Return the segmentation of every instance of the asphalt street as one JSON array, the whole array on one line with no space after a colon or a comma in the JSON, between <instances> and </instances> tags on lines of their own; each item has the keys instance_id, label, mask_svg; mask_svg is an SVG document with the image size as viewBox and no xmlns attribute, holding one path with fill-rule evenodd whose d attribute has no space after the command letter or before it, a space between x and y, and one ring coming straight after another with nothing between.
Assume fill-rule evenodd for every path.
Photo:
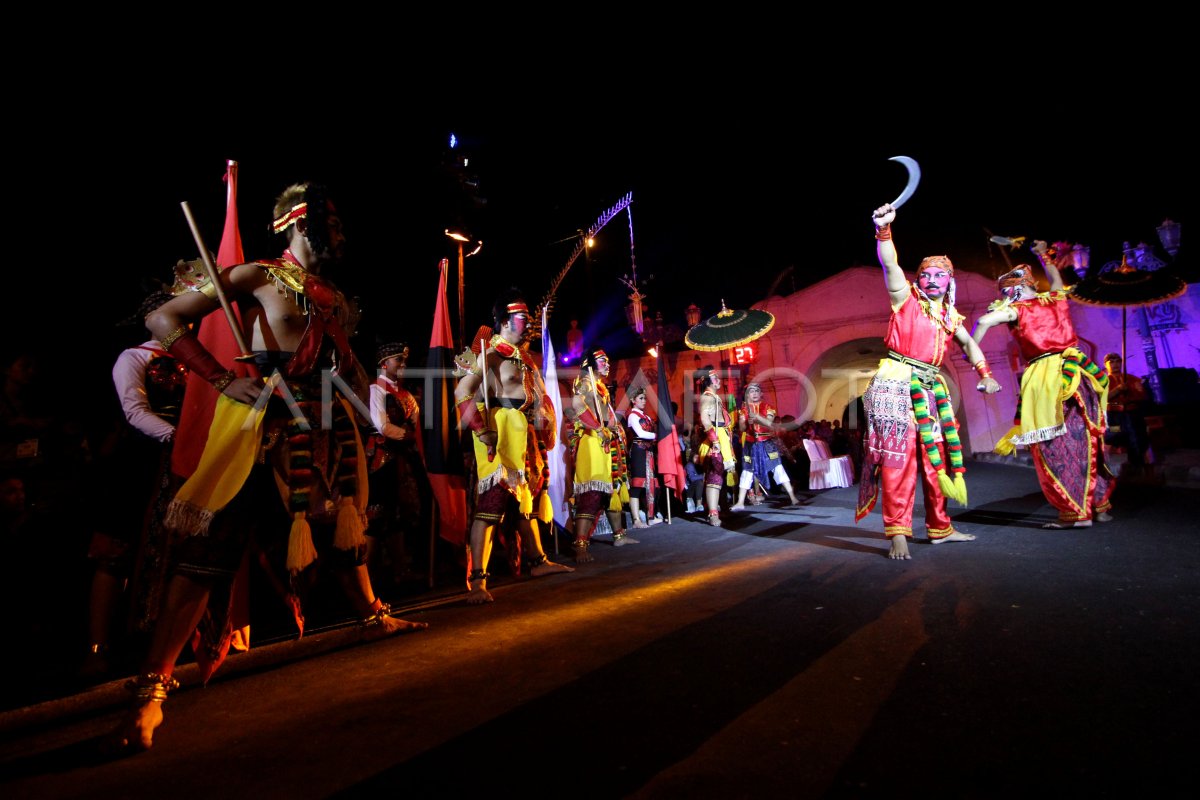
<instances>
[{"instance_id":1,"label":"asphalt street","mask_svg":"<svg viewBox=\"0 0 1200 800\"><path fill-rule=\"evenodd\" d=\"M409 597L399 616L430 623L426 631L365 643L357 626L339 626L234 655L206 688L184 667L151 751L118 760L100 756L99 741L114 727L125 698L118 681L0 714L0 795L13 798L192 798L473 797L489 794L601 798L1007 798L1032 793L1078 797L1188 797L1200 699L1200 556L1194 512L1200 493L1194 484L1119 484L1111 523L1057 532L1039 527L1054 518L1029 467L971 461L968 507L951 507L957 528L977 535L976 542L926 544L919 505L911 561L889 561L879 511L855 524L856 487L811 493L812 503L800 508L753 507L717 529L687 517L637 533L641 543L619 548L597 542L594 561L569 574L533 578L496 575L492 605L469 607L459 586Z\"/></svg>"}]
</instances>

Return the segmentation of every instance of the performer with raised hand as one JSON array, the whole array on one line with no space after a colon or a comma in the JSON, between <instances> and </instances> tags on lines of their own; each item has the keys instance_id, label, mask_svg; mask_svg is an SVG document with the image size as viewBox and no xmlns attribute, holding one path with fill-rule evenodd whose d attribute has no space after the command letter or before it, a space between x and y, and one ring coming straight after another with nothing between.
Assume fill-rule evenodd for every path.
<instances>
[{"instance_id":1,"label":"performer with raised hand","mask_svg":"<svg viewBox=\"0 0 1200 800\"><path fill-rule=\"evenodd\" d=\"M1069 310L1070 291L1065 289L1055 254L1070 251L1061 242L1050 249L1045 241L1037 240L1032 247L1048 277L1049 292L1038 293L1032 267L1023 263L997 279L1001 296L976 323L972 337L980 344L990 328L1006 323L1026 362L1013 427L996 445L995 452L1008 455L1018 446L1029 446L1043 495L1058 512L1058 519L1042 526L1051 529L1090 527L1094 521L1109 521L1110 499L1115 483L1106 464L1103 445L1106 426L1105 405L1108 398L1109 377L1104 368L1080 350Z\"/></svg>"},{"instance_id":2,"label":"performer with raised hand","mask_svg":"<svg viewBox=\"0 0 1200 800\"><path fill-rule=\"evenodd\" d=\"M955 308L954 266L946 255L927 256L919 263L916 281L910 283L899 264L891 227L897 213L890 202L873 211L878 258L884 272L885 288L890 299L891 317L884 340L889 350L863 396L868 428L856 522L870 513L883 489L884 534L890 541L889 559L909 560L908 540L913 537L912 520L918 478L923 491L927 537L931 543L974 541L974 535L956 530L946 510L947 496L967 504L961 441L948 387L939 370L953 341L960 346L980 377L977 390L992 394L1000 390L982 353L962 324L963 318Z\"/></svg>"}]
</instances>

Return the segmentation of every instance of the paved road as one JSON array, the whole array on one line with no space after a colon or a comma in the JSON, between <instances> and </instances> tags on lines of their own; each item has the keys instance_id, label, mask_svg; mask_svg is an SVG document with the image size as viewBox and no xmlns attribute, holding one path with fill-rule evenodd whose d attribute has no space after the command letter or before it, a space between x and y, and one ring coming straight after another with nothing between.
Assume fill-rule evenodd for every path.
<instances>
[{"instance_id":1,"label":"paved road","mask_svg":"<svg viewBox=\"0 0 1200 800\"><path fill-rule=\"evenodd\" d=\"M890 562L878 512L856 526L853 488L826 491L797 511L759 507L720 530L685 519L644 532L636 547L595 546L597 561L569 575L497 581L494 605L467 608L460 594L419 597L403 616L430 622L430 630L363 645L352 628L337 629L234 656L207 688L188 685L171 696L153 751L116 762L97 758L96 741L115 724L117 684L0 716L0 796L16 798L313 798L378 796L479 797L485 795L609 798L1011 797L1033 792L1078 797L1183 796L1199 737L1200 553L1194 516L1200 490L1173 486L1120 486L1113 522L1087 530L1045 531L1038 526L1053 517L1028 468L976 462L968 473L971 507L953 511L958 528L978 534L975 543L914 544L911 562Z\"/></svg>"}]
</instances>

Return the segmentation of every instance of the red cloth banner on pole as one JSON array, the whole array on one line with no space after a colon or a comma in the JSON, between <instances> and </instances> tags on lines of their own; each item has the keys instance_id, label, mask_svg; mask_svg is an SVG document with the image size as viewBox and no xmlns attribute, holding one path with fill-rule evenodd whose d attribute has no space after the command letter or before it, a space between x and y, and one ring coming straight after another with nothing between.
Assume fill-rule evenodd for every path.
<instances>
[{"instance_id":1,"label":"red cloth banner on pole","mask_svg":"<svg viewBox=\"0 0 1200 800\"><path fill-rule=\"evenodd\" d=\"M662 353L661 344L656 359L658 377L657 394L658 407L657 411L658 437L656 448L658 463L658 469L662 476L664 485L673 491L681 500L687 488L687 477L683 462L683 456L675 423L675 416L671 406L671 400Z\"/></svg>"},{"instance_id":2,"label":"red cloth banner on pole","mask_svg":"<svg viewBox=\"0 0 1200 800\"><path fill-rule=\"evenodd\" d=\"M189 374L172 451L172 472L186 479L194 472L205 446L217 398L217 392L207 381L195 374ZM218 308L205 317L198 326L197 335L200 342L220 363L232 369L240 376L247 375L246 366L234 359L241 354L223 309ZM224 179L227 185L226 214L222 238L216 261L219 270L224 270L244 262L237 210L237 162L229 159ZM231 304L240 326L240 315L236 302Z\"/></svg>"},{"instance_id":3,"label":"red cloth banner on pole","mask_svg":"<svg viewBox=\"0 0 1200 800\"><path fill-rule=\"evenodd\" d=\"M457 546L465 546L467 529L466 481L464 474L462 449L458 429L458 415L453 395L455 387L452 371L454 354L450 318L446 301L448 260L443 258L439 263L440 277L427 362L427 372L423 431L426 470L438 508L438 533L441 538Z\"/></svg>"}]
</instances>

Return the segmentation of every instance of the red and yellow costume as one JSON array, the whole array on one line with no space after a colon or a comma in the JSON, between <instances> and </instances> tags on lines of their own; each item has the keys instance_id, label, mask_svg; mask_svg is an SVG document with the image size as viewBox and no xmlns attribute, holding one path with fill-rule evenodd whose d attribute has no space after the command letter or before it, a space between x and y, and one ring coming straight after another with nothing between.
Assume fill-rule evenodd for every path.
<instances>
[{"instance_id":1,"label":"red and yellow costume","mask_svg":"<svg viewBox=\"0 0 1200 800\"><path fill-rule=\"evenodd\" d=\"M248 406L220 394L206 447L195 472L181 488L169 507L166 524L186 535L205 539L213 546L217 537L209 529L216 513L240 496L255 464L271 464L274 474L273 482L293 522L286 566L296 574L316 560L309 520L336 522L335 548L350 552L352 560L361 561L367 497L367 472L361 439L347 393L361 402L366 395L366 378L348 342L346 298L328 280L304 270L288 249L279 260L255 262L282 291L290 292L309 320L296 352L259 351L255 354L258 371L266 378L277 375L276 394L266 406ZM343 391L335 394L330 413L322 409L322 371L332 364ZM229 547L219 568L210 563L202 569L235 572L244 544ZM324 414L331 413L332 429L323 425Z\"/></svg>"},{"instance_id":2,"label":"red and yellow costume","mask_svg":"<svg viewBox=\"0 0 1200 800\"><path fill-rule=\"evenodd\" d=\"M1010 306L1018 318L1008 326L1027 364L1021 380L1021 390L1013 427L996 446L997 453L1010 454L1015 446L1029 446L1043 494L1058 511L1059 521L1066 524L1088 520L1111 507L1110 498L1115 482L1104 461L1103 440L1106 427L1105 410L1109 383L1107 373L1080 350L1069 312L1068 291L1039 292L1033 299L1013 301Z\"/></svg>"},{"instance_id":3,"label":"red and yellow costume","mask_svg":"<svg viewBox=\"0 0 1200 800\"><path fill-rule=\"evenodd\" d=\"M495 523L502 517L511 497L516 499L519 512L527 517L533 515L537 499L536 518L547 523L553 518L551 503L547 494L548 470L545 453L555 445L556 413L547 396L540 370L528 350L510 343L497 334L492 336L488 350L517 365L521 371L525 395L524 400L490 397L486 408L483 402L476 403L478 414L487 414L487 427L498 434L493 453L478 437L474 437L478 495L475 518Z\"/></svg>"},{"instance_id":4,"label":"red and yellow costume","mask_svg":"<svg viewBox=\"0 0 1200 800\"><path fill-rule=\"evenodd\" d=\"M949 296L936 306L913 284L901 304L893 309L885 339L889 351L863 396L868 424L867 448L855 521L861 520L872 510L882 487L885 536L903 535L910 538L918 473L923 491L927 533L930 539L944 538L955 532L946 508L947 487L965 497L961 445L947 385L939 370L964 317L956 311ZM956 475L952 484L946 473L946 460Z\"/></svg>"},{"instance_id":5,"label":"red and yellow costume","mask_svg":"<svg viewBox=\"0 0 1200 800\"><path fill-rule=\"evenodd\" d=\"M578 413L573 424L568 446L573 455L575 509L575 519L594 520L599 512L606 510L620 511L629 500L624 431L612 407L610 392L604 382L583 374L573 382L573 393L582 400L583 410ZM586 540L590 540L594 525L588 528Z\"/></svg>"},{"instance_id":6,"label":"red and yellow costume","mask_svg":"<svg viewBox=\"0 0 1200 800\"><path fill-rule=\"evenodd\" d=\"M168 506L163 524L180 534L176 572L198 578L218 578L218 588L227 589L253 539L264 552L272 550L271 539L291 525L286 545L286 567L294 577L315 561L318 553L311 523L319 523L327 562L346 569L365 563L366 543L367 466L351 397L365 410L367 379L350 346L346 324L350 318L347 300L332 283L305 270L286 249L281 259L253 263L283 292L288 292L308 320L296 352L255 351L255 368L274 390L268 402L249 406L219 393L204 449L196 468ZM162 345L201 376L224 389L233 373L221 374L221 365L183 330ZM229 640L228 602L218 602L216 589L209 603L213 623L201 625L205 666L209 675L223 660ZM325 403L324 373L331 367L335 390L330 405ZM263 500L275 494L276 503Z\"/></svg>"},{"instance_id":7,"label":"red and yellow costume","mask_svg":"<svg viewBox=\"0 0 1200 800\"><path fill-rule=\"evenodd\" d=\"M715 431L715 442L711 438L701 443L698 452L704 466L705 486L722 486L726 480L726 475L731 465L735 463L730 428L730 418L722 399L709 387L700 396L700 413L715 423L709 430L710 438Z\"/></svg>"}]
</instances>

